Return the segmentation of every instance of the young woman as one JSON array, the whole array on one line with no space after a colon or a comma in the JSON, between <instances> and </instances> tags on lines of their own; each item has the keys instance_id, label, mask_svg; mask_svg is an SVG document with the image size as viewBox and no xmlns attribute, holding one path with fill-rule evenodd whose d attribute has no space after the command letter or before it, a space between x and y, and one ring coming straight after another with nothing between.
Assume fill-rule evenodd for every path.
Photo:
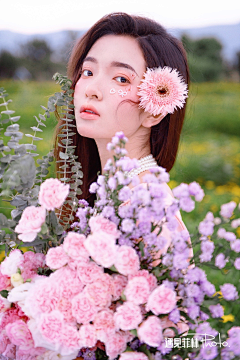
<instances>
[{"instance_id":1,"label":"young woman","mask_svg":"<svg viewBox=\"0 0 240 360\"><path fill-rule=\"evenodd\" d=\"M186 103L172 113L160 112L155 109L149 112L147 107L143 108L139 106L140 100L138 93L140 85L147 69L151 69L168 67L178 72L185 84L189 84L189 74L185 51L180 41L168 34L164 28L154 21L143 17L129 15L125 13L114 13L104 17L89 29L76 45L72 53L68 67L68 76L73 81L75 113L77 132L73 140L76 147L76 154L81 163L84 176L82 197L92 204L95 196L88 191L90 184L97 179L97 173L102 171L106 162L110 155L106 148L107 144L117 131L123 131L128 140L126 148L130 158L143 159L141 163L157 164L165 168L169 173L175 162L185 111ZM168 89L156 88L156 95L167 96ZM60 123L57 133L61 132ZM166 185L166 189L170 194L170 190ZM151 154L152 158L145 158ZM144 171L138 175L142 177ZM143 165L142 170L147 169Z\"/></svg>"}]
</instances>

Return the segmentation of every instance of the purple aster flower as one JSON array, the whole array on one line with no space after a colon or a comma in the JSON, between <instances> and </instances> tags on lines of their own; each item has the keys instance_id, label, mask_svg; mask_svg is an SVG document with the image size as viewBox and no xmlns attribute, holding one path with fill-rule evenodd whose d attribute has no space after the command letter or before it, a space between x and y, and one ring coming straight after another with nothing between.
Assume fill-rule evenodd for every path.
<instances>
[{"instance_id":1,"label":"purple aster flower","mask_svg":"<svg viewBox=\"0 0 240 360\"><path fill-rule=\"evenodd\" d=\"M130 344L131 349L135 351L141 346L141 343L139 339L135 339L137 340L132 341Z\"/></svg>"},{"instance_id":2,"label":"purple aster flower","mask_svg":"<svg viewBox=\"0 0 240 360\"><path fill-rule=\"evenodd\" d=\"M230 351L232 351L236 356L240 355L240 347L239 338L231 337L227 340L227 341Z\"/></svg>"},{"instance_id":3,"label":"purple aster flower","mask_svg":"<svg viewBox=\"0 0 240 360\"><path fill-rule=\"evenodd\" d=\"M218 353L217 347L212 346L211 342L205 342L201 348L200 352L200 356L205 360L211 360L217 357Z\"/></svg>"},{"instance_id":4,"label":"purple aster flower","mask_svg":"<svg viewBox=\"0 0 240 360\"><path fill-rule=\"evenodd\" d=\"M199 255L200 261L201 262L207 262L211 260L213 251L214 251L215 246L213 242L208 240L206 241L202 241L201 244L201 250L202 252L200 256Z\"/></svg>"},{"instance_id":5,"label":"purple aster flower","mask_svg":"<svg viewBox=\"0 0 240 360\"><path fill-rule=\"evenodd\" d=\"M194 320L199 316L200 312L200 307L197 305L193 305L189 307L188 308L188 314L190 318Z\"/></svg>"},{"instance_id":6,"label":"purple aster flower","mask_svg":"<svg viewBox=\"0 0 240 360\"><path fill-rule=\"evenodd\" d=\"M160 352L156 352L154 356L154 360L162 360L162 356Z\"/></svg>"},{"instance_id":7,"label":"purple aster flower","mask_svg":"<svg viewBox=\"0 0 240 360\"><path fill-rule=\"evenodd\" d=\"M209 319L209 316L205 313L202 311L200 311L200 317L202 321L205 321Z\"/></svg>"},{"instance_id":8,"label":"purple aster flower","mask_svg":"<svg viewBox=\"0 0 240 360\"><path fill-rule=\"evenodd\" d=\"M124 173L121 171L117 171L114 176L117 180L120 185L126 185L126 179L124 177Z\"/></svg>"},{"instance_id":9,"label":"purple aster flower","mask_svg":"<svg viewBox=\"0 0 240 360\"><path fill-rule=\"evenodd\" d=\"M169 315L169 320L175 323L178 323L180 320L180 312L176 307L174 310L173 309Z\"/></svg>"},{"instance_id":10,"label":"purple aster flower","mask_svg":"<svg viewBox=\"0 0 240 360\"><path fill-rule=\"evenodd\" d=\"M146 221L144 222L140 222L138 225L138 227L142 234L149 234L151 231L151 222Z\"/></svg>"},{"instance_id":11,"label":"purple aster flower","mask_svg":"<svg viewBox=\"0 0 240 360\"><path fill-rule=\"evenodd\" d=\"M189 196L189 189L187 184L183 183L180 184L180 185L176 187L172 190L174 197L178 198L187 197Z\"/></svg>"},{"instance_id":12,"label":"purple aster flower","mask_svg":"<svg viewBox=\"0 0 240 360\"><path fill-rule=\"evenodd\" d=\"M174 250L178 252L182 252L186 250L187 249L188 249L186 241L184 240L181 237L179 238L177 240L173 238Z\"/></svg>"},{"instance_id":13,"label":"purple aster flower","mask_svg":"<svg viewBox=\"0 0 240 360\"><path fill-rule=\"evenodd\" d=\"M221 216L225 217L226 218L230 218L232 215L234 210L237 205L234 201L232 201L226 204L224 204L221 206L221 210L220 212Z\"/></svg>"},{"instance_id":14,"label":"purple aster flower","mask_svg":"<svg viewBox=\"0 0 240 360\"><path fill-rule=\"evenodd\" d=\"M224 360L230 360L234 359L235 356L233 352L228 348L223 348L221 351L221 359Z\"/></svg>"},{"instance_id":15,"label":"purple aster flower","mask_svg":"<svg viewBox=\"0 0 240 360\"><path fill-rule=\"evenodd\" d=\"M179 211L178 203L177 202L173 202L170 206L167 207L166 214L167 220L175 216L177 212L178 211ZM174 201L176 201L175 199Z\"/></svg>"},{"instance_id":16,"label":"purple aster flower","mask_svg":"<svg viewBox=\"0 0 240 360\"><path fill-rule=\"evenodd\" d=\"M191 282L197 282L201 283L206 281L206 275L205 271L197 267L194 268L190 269L189 269L187 274L186 275L186 279L190 281Z\"/></svg>"},{"instance_id":17,"label":"purple aster flower","mask_svg":"<svg viewBox=\"0 0 240 360\"><path fill-rule=\"evenodd\" d=\"M236 288L233 284L227 283L223 284L225 285L220 286L221 291L224 299L228 300L229 301L238 299L238 293Z\"/></svg>"},{"instance_id":18,"label":"purple aster flower","mask_svg":"<svg viewBox=\"0 0 240 360\"><path fill-rule=\"evenodd\" d=\"M226 230L223 228L219 228L217 232L217 236L220 238L225 238L225 236Z\"/></svg>"},{"instance_id":19,"label":"purple aster flower","mask_svg":"<svg viewBox=\"0 0 240 360\"><path fill-rule=\"evenodd\" d=\"M116 189L117 185L117 182L115 178L114 177L110 177L108 181L108 185L109 187L112 191Z\"/></svg>"},{"instance_id":20,"label":"purple aster flower","mask_svg":"<svg viewBox=\"0 0 240 360\"><path fill-rule=\"evenodd\" d=\"M188 255L187 258L185 253L178 253L180 254L175 254L173 257L173 264L174 268L179 269L187 269L187 268L189 264L187 260L188 259Z\"/></svg>"},{"instance_id":21,"label":"purple aster flower","mask_svg":"<svg viewBox=\"0 0 240 360\"><path fill-rule=\"evenodd\" d=\"M124 186L119 192L118 194L118 198L120 201L124 201L129 200L131 195L131 191L129 187L128 186Z\"/></svg>"},{"instance_id":22,"label":"purple aster flower","mask_svg":"<svg viewBox=\"0 0 240 360\"><path fill-rule=\"evenodd\" d=\"M87 216L88 209L86 208L80 208L82 207L78 208L77 212L76 213L76 217L80 218L79 219L79 226L82 230L86 227L87 223L86 214Z\"/></svg>"},{"instance_id":23,"label":"purple aster flower","mask_svg":"<svg viewBox=\"0 0 240 360\"><path fill-rule=\"evenodd\" d=\"M180 206L181 209L187 212L191 212L195 207L195 203L191 198L187 197L182 197L184 198L180 198L179 202Z\"/></svg>"},{"instance_id":24,"label":"purple aster flower","mask_svg":"<svg viewBox=\"0 0 240 360\"><path fill-rule=\"evenodd\" d=\"M116 224L118 226L120 221L118 217L114 214L110 217L110 220Z\"/></svg>"},{"instance_id":25,"label":"purple aster flower","mask_svg":"<svg viewBox=\"0 0 240 360\"><path fill-rule=\"evenodd\" d=\"M163 169L165 170L161 172L158 178L160 182L161 181L163 183L168 183L170 179L170 177L168 173L167 173L165 169Z\"/></svg>"},{"instance_id":26,"label":"purple aster flower","mask_svg":"<svg viewBox=\"0 0 240 360\"><path fill-rule=\"evenodd\" d=\"M180 270L174 269L173 268L170 272L171 279L172 278L176 280L179 279L182 275Z\"/></svg>"},{"instance_id":27,"label":"purple aster flower","mask_svg":"<svg viewBox=\"0 0 240 360\"><path fill-rule=\"evenodd\" d=\"M157 234L153 233L149 233L151 234L144 235L144 242L150 247L155 246L159 249L160 249L158 245L158 239Z\"/></svg>"},{"instance_id":28,"label":"purple aster flower","mask_svg":"<svg viewBox=\"0 0 240 360\"><path fill-rule=\"evenodd\" d=\"M220 269L224 268L226 264L228 261L225 257L223 253L221 253L217 255L215 259L215 266L219 268Z\"/></svg>"},{"instance_id":29,"label":"purple aster flower","mask_svg":"<svg viewBox=\"0 0 240 360\"><path fill-rule=\"evenodd\" d=\"M133 203L135 203L145 205L149 205L151 201L151 199L149 191L143 188L135 188L133 193L131 197L132 204Z\"/></svg>"},{"instance_id":30,"label":"purple aster flower","mask_svg":"<svg viewBox=\"0 0 240 360\"><path fill-rule=\"evenodd\" d=\"M78 202L79 205L85 207L89 206L89 203L84 199L80 199Z\"/></svg>"},{"instance_id":31,"label":"purple aster flower","mask_svg":"<svg viewBox=\"0 0 240 360\"><path fill-rule=\"evenodd\" d=\"M211 297L216 291L215 287L212 283L207 280L203 282L200 286L202 291L206 293L207 296Z\"/></svg>"},{"instance_id":32,"label":"purple aster flower","mask_svg":"<svg viewBox=\"0 0 240 360\"><path fill-rule=\"evenodd\" d=\"M171 231L173 231L177 230L179 224L176 218L173 217L169 219L168 220L166 224L167 228Z\"/></svg>"},{"instance_id":33,"label":"purple aster flower","mask_svg":"<svg viewBox=\"0 0 240 360\"><path fill-rule=\"evenodd\" d=\"M123 236L121 236L118 240L118 244L122 246L122 245L126 245L131 247L133 246L133 242L128 238L126 238Z\"/></svg>"},{"instance_id":34,"label":"purple aster flower","mask_svg":"<svg viewBox=\"0 0 240 360\"><path fill-rule=\"evenodd\" d=\"M162 259L162 264L168 267L170 267L172 264L173 256L170 254L165 254Z\"/></svg>"},{"instance_id":35,"label":"purple aster flower","mask_svg":"<svg viewBox=\"0 0 240 360\"><path fill-rule=\"evenodd\" d=\"M198 285L194 284L191 284L186 287L186 292L188 297L195 297L199 295L200 291L200 289Z\"/></svg>"},{"instance_id":36,"label":"purple aster flower","mask_svg":"<svg viewBox=\"0 0 240 360\"><path fill-rule=\"evenodd\" d=\"M196 328L196 332L198 336L199 339L199 337L202 338L206 337L204 336L200 336L200 334L205 335L205 334L208 335L217 336L218 334L218 332L214 329L212 328L208 322L204 322L202 323Z\"/></svg>"},{"instance_id":37,"label":"purple aster flower","mask_svg":"<svg viewBox=\"0 0 240 360\"><path fill-rule=\"evenodd\" d=\"M158 194L157 190L158 186L159 186L157 177L153 174L149 174L149 173L145 175L144 174L143 181L144 182L150 184L150 192L152 196L158 196ZM153 191L154 192L151 191L152 187L156 190L155 192Z\"/></svg>"},{"instance_id":38,"label":"purple aster flower","mask_svg":"<svg viewBox=\"0 0 240 360\"><path fill-rule=\"evenodd\" d=\"M236 240L236 235L232 232L225 232L224 238L226 238L224 239L230 242L231 242Z\"/></svg>"},{"instance_id":39,"label":"purple aster flower","mask_svg":"<svg viewBox=\"0 0 240 360\"><path fill-rule=\"evenodd\" d=\"M166 198L167 194L164 186L163 185L158 183L153 182L149 185L150 191L150 193L152 197L157 198L163 199ZM153 175L149 175L155 178L155 179L157 178Z\"/></svg>"},{"instance_id":40,"label":"purple aster flower","mask_svg":"<svg viewBox=\"0 0 240 360\"><path fill-rule=\"evenodd\" d=\"M220 318L224 315L224 311L222 306L219 304L215 305L211 305L210 304L209 309L213 318Z\"/></svg>"},{"instance_id":41,"label":"purple aster flower","mask_svg":"<svg viewBox=\"0 0 240 360\"><path fill-rule=\"evenodd\" d=\"M162 354L164 355L167 354L172 351L172 348L171 347L167 347L165 342L164 342L157 348L161 353Z\"/></svg>"},{"instance_id":42,"label":"purple aster flower","mask_svg":"<svg viewBox=\"0 0 240 360\"><path fill-rule=\"evenodd\" d=\"M169 288L173 290L175 290L176 282L173 282L166 279L167 280L162 281L162 284Z\"/></svg>"},{"instance_id":43,"label":"purple aster flower","mask_svg":"<svg viewBox=\"0 0 240 360\"><path fill-rule=\"evenodd\" d=\"M230 245L231 249L237 253L239 253L240 251L240 239L238 239L230 243Z\"/></svg>"},{"instance_id":44,"label":"purple aster flower","mask_svg":"<svg viewBox=\"0 0 240 360\"><path fill-rule=\"evenodd\" d=\"M123 172L127 171L127 172L131 171L131 170L139 167L139 165L137 159L132 159L128 157L124 157L122 158L116 162L116 166L119 167L121 167Z\"/></svg>"},{"instance_id":45,"label":"purple aster flower","mask_svg":"<svg viewBox=\"0 0 240 360\"><path fill-rule=\"evenodd\" d=\"M114 208L111 206L105 206L102 211L102 216L108 218L109 218L114 215Z\"/></svg>"},{"instance_id":46,"label":"purple aster flower","mask_svg":"<svg viewBox=\"0 0 240 360\"><path fill-rule=\"evenodd\" d=\"M132 219L124 219L122 222L121 227L122 231L129 233L131 233L133 230L135 226L135 225Z\"/></svg>"},{"instance_id":47,"label":"purple aster flower","mask_svg":"<svg viewBox=\"0 0 240 360\"><path fill-rule=\"evenodd\" d=\"M212 235L214 231L214 223L210 221L205 221L205 220L201 222L200 223L198 228L200 233L201 234L207 236Z\"/></svg>"},{"instance_id":48,"label":"purple aster flower","mask_svg":"<svg viewBox=\"0 0 240 360\"><path fill-rule=\"evenodd\" d=\"M83 355L84 360L96 360L95 352L90 350L91 349L87 349L83 354L82 357Z\"/></svg>"},{"instance_id":49,"label":"purple aster flower","mask_svg":"<svg viewBox=\"0 0 240 360\"><path fill-rule=\"evenodd\" d=\"M236 219L231 222L231 227L236 229L237 228L240 226L240 218Z\"/></svg>"},{"instance_id":50,"label":"purple aster flower","mask_svg":"<svg viewBox=\"0 0 240 360\"><path fill-rule=\"evenodd\" d=\"M89 192L92 193L96 193L97 190L99 186L98 185L96 182L94 182L90 185L89 190Z\"/></svg>"},{"instance_id":51,"label":"purple aster flower","mask_svg":"<svg viewBox=\"0 0 240 360\"><path fill-rule=\"evenodd\" d=\"M198 183L194 181L195 182L190 183L188 186L189 193L195 197L195 200L199 202L202 201L203 198L205 194L204 193L204 192Z\"/></svg>"},{"instance_id":52,"label":"purple aster flower","mask_svg":"<svg viewBox=\"0 0 240 360\"><path fill-rule=\"evenodd\" d=\"M119 216L122 218L131 218L133 215L133 209L131 205L125 205L123 206L119 206L118 211Z\"/></svg>"},{"instance_id":53,"label":"purple aster flower","mask_svg":"<svg viewBox=\"0 0 240 360\"><path fill-rule=\"evenodd\" d=\"M229 337L236 338L238 338L240 341L240 326L237 327L235 326L231 328L228 332Z\"/></svg>"}]
</instances>

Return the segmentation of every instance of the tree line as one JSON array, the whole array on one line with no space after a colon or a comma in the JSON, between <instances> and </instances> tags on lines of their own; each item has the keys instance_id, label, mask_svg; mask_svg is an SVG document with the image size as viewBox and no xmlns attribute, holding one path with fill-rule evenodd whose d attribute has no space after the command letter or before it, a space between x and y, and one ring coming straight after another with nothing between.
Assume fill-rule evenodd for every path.
<instances>
[{"instance_id":1,"label":"tree line","mask_svg":"<svg viewBox=\"0 0 240 360\"><path fill-rule=\"evenodd\" d=\"M16 56L5 50L0 53L0 78L12 78L24 80L51 80L52 76L55 72L66 74L66 65L70 51L70 44L72 45L77 36L76 32L69 32L68 36L68 40L57 53L52 50L48 43L44 40L34 39L22 45L20 55ZM186 50L189 64L191 81L196 82L203 82L224 80L233 79L240 79L240 50L236 55L236 60L234 64L230 64L225 61L222 55L222 44L215 38L211 37L207 38L193 39L184 33L181 39Z\"/></svg>"}]
</instances>

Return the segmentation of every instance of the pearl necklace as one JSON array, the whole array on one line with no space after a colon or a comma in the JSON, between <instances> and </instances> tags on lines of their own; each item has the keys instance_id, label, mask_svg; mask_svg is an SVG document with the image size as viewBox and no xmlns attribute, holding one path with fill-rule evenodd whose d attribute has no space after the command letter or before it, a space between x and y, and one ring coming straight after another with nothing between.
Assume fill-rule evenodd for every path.
<instances>
[{"instance_id":1,"label":"pearl necklace","mask_svg":"<svg viewBox=\"0 0 240 360\"><path fill-rule=\"evenodd\" d=\"M149 155L139 160L138 159L139 167L135 169L133 169L127 173L127 174L129 178L133 178L134 176L138 175L143 172L152 168L157 167L158 167L158 165L155 159L154 159L152 154Z\"/></svg>"}]
</instances>

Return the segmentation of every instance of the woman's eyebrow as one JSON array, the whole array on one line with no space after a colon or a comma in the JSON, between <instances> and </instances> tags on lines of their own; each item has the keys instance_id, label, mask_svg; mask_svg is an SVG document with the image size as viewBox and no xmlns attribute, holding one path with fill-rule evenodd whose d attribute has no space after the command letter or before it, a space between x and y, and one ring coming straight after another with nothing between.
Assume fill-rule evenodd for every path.
<instances>
[{"instance_id":1,"label":"woman's eyebrow","mask_svg":"<svg viewBox=\"0 0 240 360\"><path fill-rule=\"evenodd\" d=\"M124 63L116 61L112 61L110 65L110 67L120 67L128 69L132 71L139 77L139 76L135 70L131 65ZM84 61L85 62L89 61L94 63L98 63L97 59L93 57L89 56L85 58Z\"/></svg>"},{"instance_id":2,"label":"woman's eyebrow","mask_svg":"<svg viewBox=\"0 0 240 360\"><path fill-rule=\"evenodd\" d=\"M128 64L116 61L112 61L114 62L111 62L110 66L113 67L120 67L128 69L132 71L138 76L139 76L133 67Z\"/></svg>"}]
</instances>

